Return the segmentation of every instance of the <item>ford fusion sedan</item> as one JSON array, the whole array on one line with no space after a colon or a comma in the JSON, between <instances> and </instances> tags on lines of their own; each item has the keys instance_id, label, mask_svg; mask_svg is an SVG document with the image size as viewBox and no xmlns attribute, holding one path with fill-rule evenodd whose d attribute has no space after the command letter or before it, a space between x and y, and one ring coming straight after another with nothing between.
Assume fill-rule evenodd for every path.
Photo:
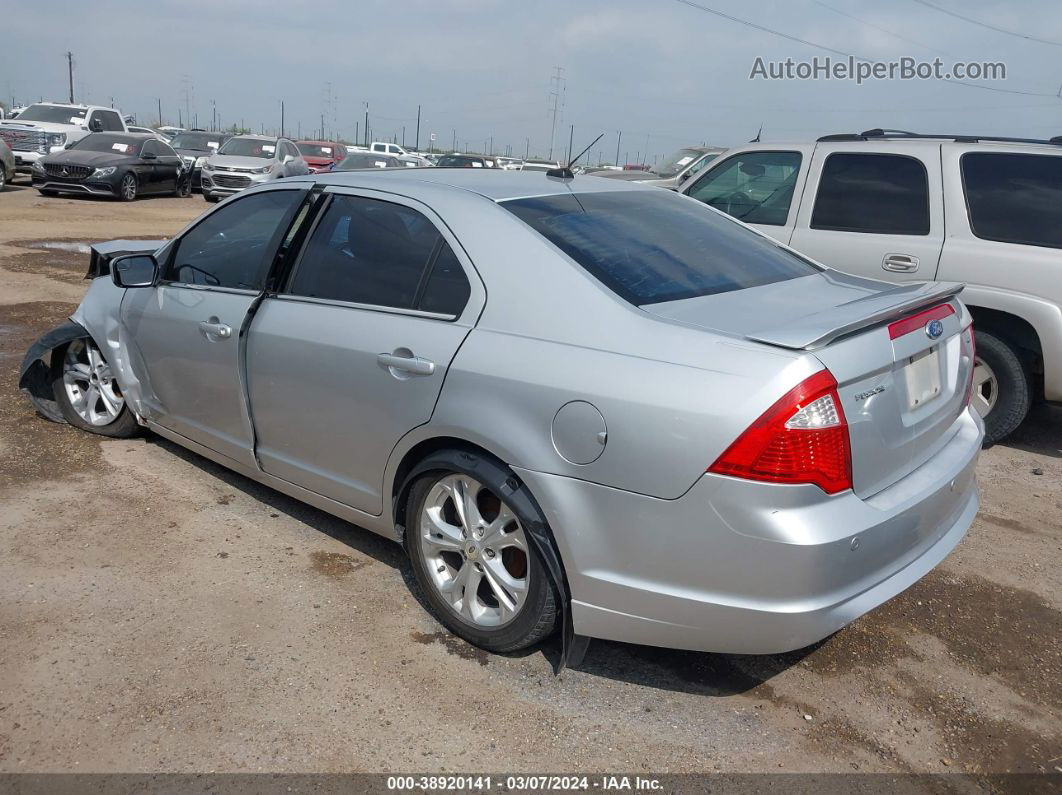
<instances>
[{"instance_id":1,"label":"ford fusion sedan","mask_svg":"<svg viewBox=\"0 0 1062 795\"><path fill-rule=\"evenodd\" d=\"M293 142L284 138L250 135L232 137L202 164L201 187L204 199L208 202L216 202L225 197L251 186L287 177L310 174L308 165Z\"/></svg>"},{"instance_id":2,"label":"ford fusion sedan","mask_svg":"<svg viewBox=\"0 0 1062 795\"><path fill-rule=\"evenodd\" d=\"M591 177L561 179L538 173L442 168L369 170L290 179L254 188L202 216L170 241L118 241L95 248L87 297L68 323L44 336L26 355L19 381L43 414L94 433L126 437L144 427L250 478L403 544L428 605L445 627L475 645L501 652L527 647L563 627L562 661L578 659L589 638L735 653L778 653L815 643L912 584L940 562L964 535L979 506L974 476L984 425L969 405L974 346L970 317L954 283L889 284L830 271L710 207L672 192Z\"/></svg>"},{"instance_id":3,"label":"ford fusion sedan","mask_svg":"<svg viewBox=\"0 0 1062 795\"><path fill-rule=\"evenodd\" d=\"M59 153L48 155L34 162L31 173L33 186L43 195L52 196L61 193L112 197L124 201L132 201L141 195L164 194L187 196L190 192L190 178L183 161L171 147L154 135L127 133L93 133L76 141Z\"/></svg>"}]
</instances>

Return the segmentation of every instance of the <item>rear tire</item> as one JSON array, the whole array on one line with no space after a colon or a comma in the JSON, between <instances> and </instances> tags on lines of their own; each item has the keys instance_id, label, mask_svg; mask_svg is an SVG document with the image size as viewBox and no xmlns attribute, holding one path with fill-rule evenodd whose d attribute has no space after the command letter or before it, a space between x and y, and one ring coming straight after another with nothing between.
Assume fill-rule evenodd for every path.
<instances>
[{"instance_id":1,"label":"rear tire","mask_svg":"<svg viewBox=\"0 0 1062 795\"><path fill-rule=\"evenodd\" d=\"M991 444L1001 441L1017 429L1024 420L1031 406L1032 392L1029 374L1018 355L1016 346L989 332L975 329L976 339L976 353L973 396L971 403L984 420L986 428L985 443Z\"/></svg>"},{"instance_id":2,"label":"rear tire","mask_svg":"<svg viewBox=\"0 0 1062 795\"><path fill-rule=\"evenodd\" d=\"M527 516L504 498L506 482L514 478L509 470L493 461L465 453L456 458L451 450L431 455L440 466L424 473L411 486L407 501L405 543L417 582L434 616L454 634L474 645L492 652L511 652L531 646L551 634L557 625L558 601L549 573L526 529L545 520L541 515ZM459 494L468 494L470 503L455 498ZM458 507L458 501L473 508ZM467 460L467 467L455 461Z\"/></svg>"},{"instance_id":3,"label":"rear tire","mask_svg":"<svg viewBox=\"0 0 1062 795\"><path fill-rule=\"evenodd\" d=\"M3 191L5 189L7 182L7 178L6 173L3 166L0 166L0 191Z\"/></svg>"},{"instance_id":4,"label":"rear tire","mask_svg":"<svg viewBox=\"0 0 1062 795\"><path fill-rule=\"evenodd\" d=\"M114 438L129 438L139 433L139 426L134 415L125 403L124 396L105 359L93 340L86 338L73 341L56 349L52 355L52 389L55 400L64 418L71 425L88 432Z\"/></svg>"}]
</instances>

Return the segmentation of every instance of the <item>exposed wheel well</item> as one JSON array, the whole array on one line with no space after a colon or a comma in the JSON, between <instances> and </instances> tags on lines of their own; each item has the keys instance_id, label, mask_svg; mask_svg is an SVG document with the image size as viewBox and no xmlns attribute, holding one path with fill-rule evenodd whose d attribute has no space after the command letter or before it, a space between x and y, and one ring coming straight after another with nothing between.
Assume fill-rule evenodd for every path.
<instances>
[{"instance_id":1,"label":"exposed wheel well","mask_svg":"<svg viewBox=\"0 0 1062 795\"><path fill-rule=\"evenodd\" d=\"M394 523L406 527L406 503L410 484L405 483L407 476L418 463L431 454L444 449L464 450L468 452L489 457L502 463L498 457L479 445L454 437L443 436L425 440L413 446L404 456L397 469L391 486Z\"/></svg>"},{"instance_id":2,"label":"exposed wheel well","mask_svg":"<svg viewBox=\"0 0 1062 795\"><path fill-rule=\"evenodd\" d=\"M1041 341L1033 326L1025 320L1015 315L1003 311L967 305L973 318L975 332L982 330L990 333L1018 347L1017 353L1029 371L1034 377L1037 384L1042 388L1043 374L1043 355Z\"/></svg>"}]
</instances>

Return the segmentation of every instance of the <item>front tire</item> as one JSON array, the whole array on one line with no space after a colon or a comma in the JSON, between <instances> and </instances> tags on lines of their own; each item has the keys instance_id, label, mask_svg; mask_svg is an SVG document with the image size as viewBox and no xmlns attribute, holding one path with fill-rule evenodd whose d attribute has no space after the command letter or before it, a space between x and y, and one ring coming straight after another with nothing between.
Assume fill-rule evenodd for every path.
<instances>
[{"instance_id":1,"label":"front tire","mask_svg":"<svg viewBox=\"0 0 1062 795\"><path fill-rule=\"evenodd\" d=\"M220 200L218 197L205 191L204 190L203 195L204 200L208 203L216 203Z\"/></svg>"},{"instance_id":2,"label":"front tire","mask_svg":"<svg viewBox=\"0 0 1062 795\"><path fill-rule=\"evenodd\" d=\"M118 198L124 202L129 202L133 201L137 198L138 186L136 176L131 172L127 172L121 179L119 186Z\"/></svg>"},{"instance_id":3,"label":"front tire","mask_svg":"<svg viewBox=\"0 0 1062 795\"><path fill-rule=\"evenodd\" d=\"M180 198L187 198L192 195L192 191L191 176L183 179L179 179L173 196Z\"/></svg>"},{"instance_id":4,"label":"front tire","mask_svg":"<svg viewBox=\"0 0 1062 795\"><path fill-rule=\"evenodd\" d=\"M55 400L64 418L73 426L88 432L115 438L127 438L135 435L139 428L135 417L126 404L121 388L99 349L89 337L73 341L55 350L52 359L52 389Z\"/></svg>"},{"instance_id":5,"label":"front tire","mask_svg":"<svg viewBox=\"0 0 1062 795\"><path fill-rule=\"evenodd\" d=\"M991 444L1001 441L1011 434L1024 420L1031 406L1032 394L1029 374L1018 355L1016 347L990 332L976 330L976 352L973 389L971 404L984 420L986 429L985 442Z\"/></svg>"},{"instance_id":6,"label":"front tire","mask_svg":"<svg viewBox=\"0 0 1062 795\"><path fill-rule=\"evenodd\" d=\"M411 486L407 500L405 541L415 578L436 618L453 633L474 645L493 652L511 652L531 646L549 635L557 625L558 603L551 579L536 547L525 528L546 521L540 515L526 516L502 497L505 482L513 477L506 469L473 455L454 456L453 452L436 454L441 468L425 472ZM459 460L469 461L468 467L454 463Z\"/></svg>"}]
</instances>

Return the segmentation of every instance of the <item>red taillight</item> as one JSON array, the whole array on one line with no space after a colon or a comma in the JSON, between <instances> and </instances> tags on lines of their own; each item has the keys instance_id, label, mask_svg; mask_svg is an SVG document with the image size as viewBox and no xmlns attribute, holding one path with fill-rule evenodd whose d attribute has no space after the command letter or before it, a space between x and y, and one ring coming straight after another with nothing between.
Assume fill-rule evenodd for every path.
<instances>
[{"instance_id":1,"label":"red taillight","mask_svg":"<svg viewBox=\"0 0 1062 795\"><path fill-rule=\"evenodd\" d=\"M949 304L941 304L894 322L888 326L890 339L895 339L924 327L933 320L939 320L955 313L955 309Z\"/></svg>"},{"instance_id":2,"label":"red taillight","mask_svg":"<svg viewBox=\"0 0 1062 795\"><path fill-rule=\"evenodd\" d=\"M828 495L852 488L850 439L847 424L837 391L837 382L828 370L823 370L806 379L783 396L746 430L707 470L714 473L755 480L782 483L805 483L819 485Z\"/></svg>"},{"instance_id":3,"label":"red taillight","mask_svg":"<svg viewBox=\"0 0 1062 795\"><path fill-rule=\"evenodd\" d=\"M976 364L976 343L973 325L971 324L967 329L970 335L970 373L965 398L964 406L969 406L971 402L974 385L974 372Z\"/></svg>"}]
</instances>

